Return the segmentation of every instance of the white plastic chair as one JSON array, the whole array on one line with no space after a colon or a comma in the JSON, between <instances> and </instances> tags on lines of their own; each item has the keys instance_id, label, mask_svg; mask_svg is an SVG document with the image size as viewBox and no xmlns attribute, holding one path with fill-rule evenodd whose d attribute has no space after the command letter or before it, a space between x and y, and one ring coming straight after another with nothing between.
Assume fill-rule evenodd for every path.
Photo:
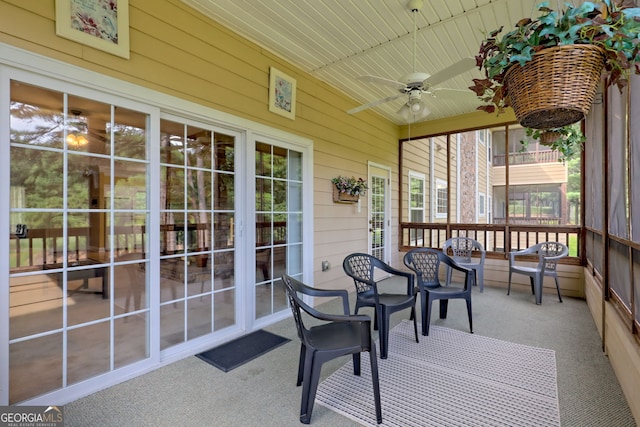
<instances>
[{"instance_id":1,"label":"white plastic chair","mask_svg":"<svg viewBox=\"0 0 640 427\"><path fill-rule=\"evenodd\" d=\"M541 304L543 282L544 276L550 276L554 278L560 303L562 301L556 268L558 260L568 255L568 247L562 243L556 242L544 242L535 245L523 250L509 252L509 271L508 296L510 293L512 273L523 274L529 276L532 288L532 291L536 298L536 304ZM537 255L538 259L536 266L532 267L516 265L516 257L526 255Z\"/></svg>"},{"instance_id":2,"label":"white plastic chair","mask_svg":"<svg viewBox=\"0 0 640 427\"><path fill-rule=\"evenodd\" d=\"M464 236L459 236L448 239L443 246L443 252L448 255L459 265L463 267L474 271L474 284L479 287L481 293L484 289L484 264L486 252L482 244L475 240ZM452 269L447 267L446 276L446 280L447 286L451 281Z\"/></svg>"}]
</instances>

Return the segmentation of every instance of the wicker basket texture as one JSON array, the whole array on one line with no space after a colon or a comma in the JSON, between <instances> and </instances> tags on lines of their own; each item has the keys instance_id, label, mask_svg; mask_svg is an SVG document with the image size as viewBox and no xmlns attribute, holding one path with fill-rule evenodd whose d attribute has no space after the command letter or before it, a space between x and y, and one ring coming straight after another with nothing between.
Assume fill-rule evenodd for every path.
<instances>
[{"instance_id":1,"label":"wicker basket texture","mask_svg":"<svg viewBox=\"0 0 640 427\"><path fill-rule=\"evenodd\" d=\"M542 50L534 55L532 59L523 66L515 65L508 70L505 78L511 105L520 124L525 127L537 129L548 129L560 127L580 121L588 114L596 93L604 64L604 54L601 48L591 45L565 45Z\"/></svg>"},{"instance_id":2,"label":"wicker basket texture","mask_svg":"<svg viewBox=\"0 0 640 427\"><path fill-rule=\"evenodd\" d=\"M549 131L544 131L540 136L540 143L548 146L552 144L562 136L559 132Z\"/></svg>"}]
</instances>

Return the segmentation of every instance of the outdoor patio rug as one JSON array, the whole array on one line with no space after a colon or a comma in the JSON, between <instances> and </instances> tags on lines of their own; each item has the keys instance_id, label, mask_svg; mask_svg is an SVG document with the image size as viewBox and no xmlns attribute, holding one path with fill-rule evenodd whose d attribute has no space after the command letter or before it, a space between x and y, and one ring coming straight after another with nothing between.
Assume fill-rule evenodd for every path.
<instances>
[{"instance_id":1,"label":"outdoor patio rug","mask_svg":"<svg viewBox=\"0 0 640 427\"><path fill-rule=\"evenodd\" d=\"M429 336L420 336L420 344L415 343L412 323L405 320L390 331L388 359L379 360L379 370L383 426L516 426L525 427L560 426L560 419L556 377L555 351L522 345L432 325ZM318 387L316 402L365 425L376 426L373 393L368 356L362 356L362 376L354 376L351 360L326 379Z\"/></svg>"},{"instance_id":2,"label":"outdoor patio rug","mask_svg":"<svg viewBox=\"0 0 640 427\"><path fill-rule=\"evenodd\" d=\"M196 355L200 359L220 369L225 372L227 372L252 360L290 341L290 339L262 330L257 330L227 343Z\"/></svg>"}]
</instances>

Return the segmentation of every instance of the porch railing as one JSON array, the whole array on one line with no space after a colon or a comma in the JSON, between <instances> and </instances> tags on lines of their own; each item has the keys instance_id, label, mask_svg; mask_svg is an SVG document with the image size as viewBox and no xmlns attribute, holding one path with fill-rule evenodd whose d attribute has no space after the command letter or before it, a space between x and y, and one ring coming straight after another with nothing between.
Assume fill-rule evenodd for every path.
<instances>
[{"instance_id":1,"label":"porch railing","mask_svg":"<svg viewBox=\"0 0 640 427\"><path fill-rule=\"evenodd\" d=\"M582 227L569 225L557 226L524 225L518 224L461 224L417 223L401 222L400 227L400 251L406 251L418 247L442 248L443 244L448 238L460 236L470 237L480 242L487 252L487 257L504 258L508 252L524 249L538 243L549 241L555 241L563 243L569 247L570 254L565 262L573 264L581 264L582 250L581 237Z\"/></svg>"},{"instance_id":2,"label":"porch railing","mask_svg":"<svg viewBox=\"0 0 640 427\"><path fill-rule=\"evenodd\" d=\"M505 166L507 157L508 155L510 165L544 163L558 162L559 156L557 151L553 150L544 150L546 151L528 152L520 152L505 154L497 154L493 156L493 166Z\"/></svg>"},{"instance_id":3,"label":"porch railing","mask_svg":"<svg viewBox=\"0 0 640 427\"><path fill-rule=\"evenodd\" d=\"M508 218L511 225L558 225L562 224L563 219L559 217L516 217L512 216ZM494 217L492 221L496 224L506 224L506 218L502 217Z\"/></svg>"}]
</instances>

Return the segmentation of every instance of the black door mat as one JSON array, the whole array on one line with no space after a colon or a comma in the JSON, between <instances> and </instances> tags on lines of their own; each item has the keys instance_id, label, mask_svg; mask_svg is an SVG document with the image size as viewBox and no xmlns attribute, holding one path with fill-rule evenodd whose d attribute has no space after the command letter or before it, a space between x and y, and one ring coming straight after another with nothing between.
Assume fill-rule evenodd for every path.
<instances>
[{"instance_id":1,"label":"black door mat","mask_svg":"<svg viewBox=\"0 0 640 427\"><path fill-rule=\"evenodd\" d=\"M227 343L196 355L200 359L216 367L225 372L227 372L252 360L290 341L290 339L280 336L264 330L257 330Z\"/></svg>"}]
</instances>

